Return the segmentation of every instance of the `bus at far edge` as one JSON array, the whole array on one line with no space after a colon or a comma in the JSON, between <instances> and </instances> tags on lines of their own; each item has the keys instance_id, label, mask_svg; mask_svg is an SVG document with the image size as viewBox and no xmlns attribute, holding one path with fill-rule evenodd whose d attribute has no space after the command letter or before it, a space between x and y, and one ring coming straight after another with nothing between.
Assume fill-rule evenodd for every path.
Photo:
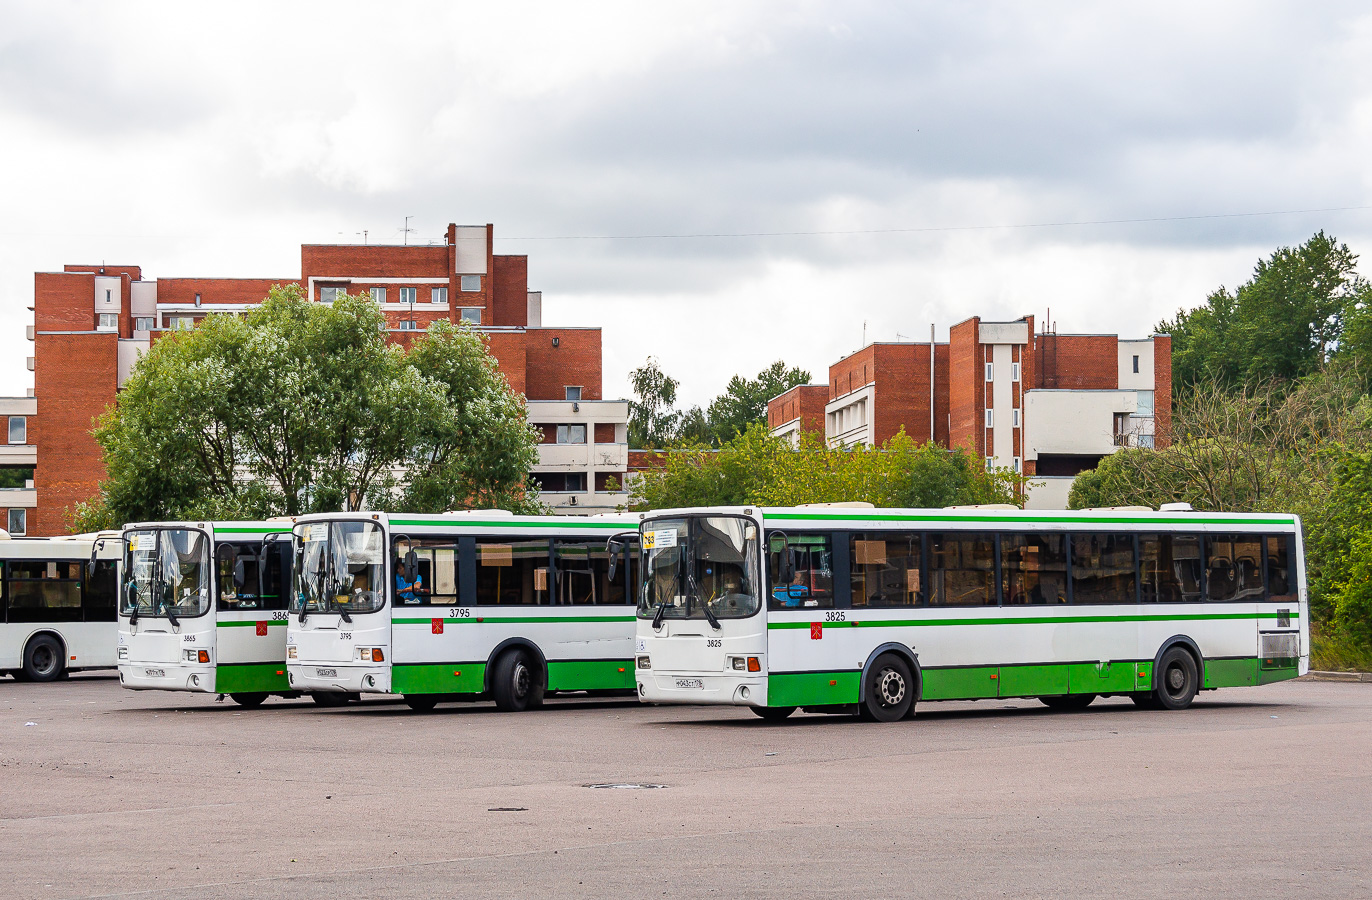
<instances>
[{"instance_id":1,"label":"bus at far edge","mask_svg":"<svg viewBox=\"0 0 1372 900\"><path fill-rule=\"evenodd\" d=\"M299 516L293 532L294 576L287 640L288 671L294 688L354 698L363 693L401 695L414 710L429 710L442 701L491 698L502 712L538 707L546 694L561 692L633 692L634 577L637 516L597 515L584 517L518 516L497 509L436 515L345 513Z\"/></svg>"},{"instance_id":2,"label":"bus at far edge","mask_svg":"<svg viewBox=\"0 0 1372 900\"><path fill-rule=\"evenodd\" d=\"M117 532L46 538L12 538L0 530L0 591L3 595L0 620L0 671L22 681L49 682L63 677L71 671L114 667L119 544Z\"/></svg>"},{"instance_id":3,"label":"bus at far edge","mask_svg":"<svg viewBox=\"0 0 1372 900\"><path fill-rule=\"evenodd\" d=\"M1300 522L1292 515L1122 509L1055 512L958 508L935 510L738 507L644 513L641 529L643 565L635 649L637 691L647 703L738 704L771 721L805 711L858 713L865 718L891 722L912 714L916 701L1035 697L1054 709L1081 709L1100 696L1126 696L1145 708L1184 709L1202 689L1263 684L1295 677L1308 671L1309 622Z\"/></svg>"},{"instance_id":4,"label":"bus at far edge","mask_svg":"<svg viewBox=\"0 0 1372 900\"><path fill-rule=\"evenodd\" d=\"M132 690L162 690L225 694L244 707L257 707L271 695L294 697L285 669L286 592L290 579L290 519L260 522L168 522L127 524L122 532L125 551L119 610L118 663L122 686Z\"/></svg>"}]
</instances>

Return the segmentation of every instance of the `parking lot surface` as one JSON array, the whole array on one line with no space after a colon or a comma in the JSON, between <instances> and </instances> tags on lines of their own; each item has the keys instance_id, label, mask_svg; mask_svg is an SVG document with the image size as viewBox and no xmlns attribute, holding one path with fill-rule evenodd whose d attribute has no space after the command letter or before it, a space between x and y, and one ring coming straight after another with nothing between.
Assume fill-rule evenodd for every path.
<instances>
[{"instance_id":1,"label":"parking lot surface","mask_svg":"<svg viewBox=\"0 0 1372 900\"><path fill-rule=\"evenodd\" d=\"M1301 682L1206 693L1186 712L1141 711L1125 700L1101 700L1084 712L1053 712L1033 701L923 704L913 720L885 726L842 717L798 714L783 724L767 724L743 709L642 707L629 700L556 700L539 713L501 714L488 704L445 705L426 715L377 699L334 710L275 698L254 711L199 695L128 692L110 676L82 675L46 686L0 680L0 897L272 897L951 897L1153 896L1352 897L1372 895L1368 857L1372 826L1372 686Z\"/></svg>"}]
</instances>

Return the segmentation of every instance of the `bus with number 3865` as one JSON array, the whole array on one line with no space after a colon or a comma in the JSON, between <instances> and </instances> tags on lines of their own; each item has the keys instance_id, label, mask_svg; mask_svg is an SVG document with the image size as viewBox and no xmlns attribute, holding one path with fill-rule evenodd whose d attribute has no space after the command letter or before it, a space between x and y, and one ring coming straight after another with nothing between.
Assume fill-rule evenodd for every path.
<instances>
[{"instance_id":1,"label":"bus with number 3865","mask_svg":"<svg viewBox=\"0 0 1372 900\"><path fill-rule=\"evenodd\" d=\"M640 523L642 562L635 650L636 689L643 702L733 705L777 721L797 711L847 712L883 722L911 716L918 701L1032 698L1059 709L1082 709L1101 696L1123 696L1147 708L1185 709L1201 690L1288 680L1308 671L1309 625L1300 522L1292 515L1129 509L1054 512L966 508L922 510L815 507L772 509L739 507L651 511Z\"/></svg>"}]
</instances>

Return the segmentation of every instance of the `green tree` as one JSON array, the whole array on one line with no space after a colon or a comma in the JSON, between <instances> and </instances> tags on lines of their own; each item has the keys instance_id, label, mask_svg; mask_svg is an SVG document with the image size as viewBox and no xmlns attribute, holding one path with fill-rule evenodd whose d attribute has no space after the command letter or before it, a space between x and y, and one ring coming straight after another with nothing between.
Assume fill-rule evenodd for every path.
<instances>
[{"instance_id":1,"label":"green tree","mask_svg":"<svg viewBox=\"0 0 1372 900\"><path fill-rule=\"evenodd\" d=\"M778 360L760 372L755 379L747 379L737 375L732 377L723 393L709 404L707 416L714 444L722 445L742 433L753 423L766 421L767 401L796 386L810 383L810 373L799 368L787 368L784 361Z\"/></svg>"},{"instance_id":2,"label":"green tree","mask_svg":"<svg viewBox=\"0 0 1372 900\"><path fill-rule=\"evenodd\" d=\"M468 503L533 501L526 479L537 448L520 399L506 386L476 333L440 326L418 340L411 355L386 340L381 309L367 297L341 297L332 305L307 302L297 286L273 289L262 305L245 316L209 315L195 330L163 337L139 360L116 405L103 416L95 431L109 473L96 500L77 511L77 525L83 529L132 521L195 517L251 517L410 503L413 511L437 511Z\"/></svg>"},{"instance_id":3,"label":"green tree","mask_svg":"<svg viewBox=\"0 0 1372 900\"><path fill-rule=\"evenodd\" d=\"M630 383L636 399L629 401L628 441L630 447L648 449L665 447L674 441L681 415L675 408L678 382L663 372L655 358L650 357L643 366L631 372Z\"/></svg>"},{"instance_id":4,"label":"green tree","mask_svg":"<svg viewBox=\"0 0 1372 900\"><path fill-rule=\"evenodd\" d=\"M1258 380L1293 380L1319 370L1339 348L1346 315L1354 308L1366 306L1370 287L1356 272L1357 256L1344 244L1320 231L1298 247L1283 247L1257 263L1252 277L1232 292L1222 286L1210 294L1203 306L1189 311L1179 311L1174 320L1159 322L1158 331L1172 334L1174 391L1178 397L1193 385L1214 381L1229 387Z\"/></svg>"},{"instance_id":5,"label":"green tree","mask_svg":"<svg viewBox=\"0 0 1372 900\"><path fill-rule=\"evenodd\" d=\"M644 509L712 505L757 505L786 506L820 502L864 501L880 507L933 507L978 503L1017 503L1027 482L1024 478L1006 470L988 472L980 459L963 450L948 451L931 444L919 445L902 432L880 447L829 448L817 435L804 435L799 449L784 439L771 436L763 423L754 423L718 450L699 448L664 452L662 468L640 473L632 499L633 508Z\"/></svg>"}]
</instances>

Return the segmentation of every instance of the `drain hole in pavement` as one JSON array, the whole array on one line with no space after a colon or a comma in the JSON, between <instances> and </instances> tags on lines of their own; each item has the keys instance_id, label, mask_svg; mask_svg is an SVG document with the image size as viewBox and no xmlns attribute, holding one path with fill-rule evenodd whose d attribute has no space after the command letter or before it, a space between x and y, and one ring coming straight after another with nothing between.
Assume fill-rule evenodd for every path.
<instances>
[{"instance_id":1,"label":"drain hole in pavement","mask_svg":"<svg viewBox=\"0 0 1372 900\"><path fill-rule=\"evenodd\" d=\"M505 812L526 811L529 809L525 807L498 807L494 808L489 808L488 811L497 812Z\"/></svg>"},{"instance_id":2,"label":"drain hole in pavement","mask_svg":"<svg viewBox=\"0 0 1372 900\"><path fill-rule=\"evenodd\" d=\"M583 787L601 789L658 789L668 787L664 784L650 783L590 783L582 785Z\"/></svg>"}]
</instances>

